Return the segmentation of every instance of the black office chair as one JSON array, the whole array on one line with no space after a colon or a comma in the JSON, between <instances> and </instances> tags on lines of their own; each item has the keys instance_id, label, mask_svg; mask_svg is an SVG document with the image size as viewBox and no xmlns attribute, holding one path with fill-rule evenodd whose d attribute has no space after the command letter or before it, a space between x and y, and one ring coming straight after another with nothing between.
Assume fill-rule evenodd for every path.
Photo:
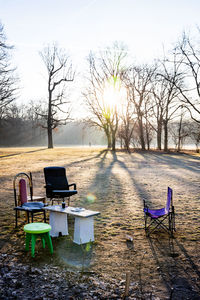
<instances>
[{"instance_id":1,"label":"black office chair","mask_svg":"<svg viewBox=\"0 0 200 300\"><path fill-rule=\"evenodd\" d=\"M45 167L44 170L45 180L46 184L45 189L46 187L46 195L52 202L52 206L54 201L62 201L64 202L66 197L68 200L68 207L70 203L70 197L73 195L77 194L76 185L75 183L69 184L66 176L66 172L64 167ZM71 190L70 187L74 187Z\"/></svg>"}]
</instances>

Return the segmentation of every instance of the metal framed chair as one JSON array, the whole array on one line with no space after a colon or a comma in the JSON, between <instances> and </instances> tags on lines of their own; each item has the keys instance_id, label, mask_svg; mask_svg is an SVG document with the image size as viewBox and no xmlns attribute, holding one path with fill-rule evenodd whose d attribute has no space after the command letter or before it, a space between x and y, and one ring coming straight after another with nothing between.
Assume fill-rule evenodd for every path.
<instances>
[{"instance_id":1,"label":"metal framed chair","mask_svg":"<svg viewBox=\"0 0 200 300\"><path fill-rule=\"evenodd\" d=\"M66 171L64 167L46 167L45 169L44 167L44 171L46 186L45 184L46 191L46 195L52 202L52 206L54 201L61 201L65 202L65 198L69 199L68 200L68 207L70 203L70 197L73 195L77 194L76 185L75 183L69 184L66 175ZM69 188L73 187L73 189Z\"/></svg>"},{"instance_id":2,"label":"metal framed chair","mask_svg":"<svg viewBox=\"0 0 200 300\"><path fill-rule=\"evenodd\" d=\"M42 208L46 205L42 202L33 202L33 191L32 180L32 176L27 174L28 173L21 172L23 173L19 173L14 177L13 184L14 193L15 207L14 206L15 214L15 227L19 226L18 225L18 219L20 216L20 211L25 211L26 215L26 220L29 224L30 220L30 216L31 216L31 220L33 223L34 215L42 214L43 216L44 222L46 222L46 211ZM27 185L27 181L29 186L30 192L29 190L30 196L30 202L28 202ZM17 182L19 183L18 188L17 187Z\"/></svg>"},{"instance_id":3,"label":"metal framed chair","mask_svg":"<svg viewBox=\"0 0 200 300\"><path fill-rule=\"evenodd\" d=\"M149 209L144 199L144 211L145 225L145 229L147 236L148 236L156 230L160 228L164 229L164 231L168 232L172 237L175 230L175 210L173 204L173 190L169 187L168 186L167 199L166 205L164 208L158 209Z\"/></svg>"}]
</instances>

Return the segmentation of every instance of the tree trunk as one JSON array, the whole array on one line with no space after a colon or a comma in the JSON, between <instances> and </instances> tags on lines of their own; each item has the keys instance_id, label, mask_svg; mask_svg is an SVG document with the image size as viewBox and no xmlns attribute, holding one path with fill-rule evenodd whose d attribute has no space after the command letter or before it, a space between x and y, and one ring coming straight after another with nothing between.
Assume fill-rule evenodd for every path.
<instances>
[{"instance_id":1,"label":"tree trunk","mask_svg":"<svg viewBox=\"0 0 200 300\"><path fill-rule=\"evenodd\" d=\"M116 142L115 137L112 139L112 151L115 151Z\"/></svg>"},{"instance_id":2,"label":"tree trunk","mask_svg":"<svg viewBox=\"0 0 200 300\"><path fill-rule=\"evenodd\" d=\"M107 136L107 147L108 149L111 148L111 140L110 136L111 135Z\"/></svg>"},{"instance_id":3,"label":"tree trunk","mask_svg":"<svg viewBox=\"0 0 200 300\"><path fill-rule=\"evenodd\" d=\"M162 149L161 144L161 131L158 131L157 134L157 149L160 150Z\"/></svg>"},{"instance_id":4,"label":"tree trunk","mask_svg":"<svg viewBox=\"0 0 200 300\"><path fill-rule=\"evenodd\" d=\"M48 113L47 127L48 135L48 147L49 149L53 148L53 144L52 129L52 94L50 88L50 77L49 79L49 83L48 88L49 96Z\"/></svg>"},{"instance_id":5,"label":"tree trunk","mask_svg":"<svg viewBox=\"0 0 200 300\"><path fill-rule=\"evenodd\" d=\"M51 126L48 125L48 130L47 128L48 132L48 148L51 149L53 148L53 143L52 130Z\"/></svg>"},{"instance_id":6,"label":"tree trunk","mask_svg":"<svg viewBox=\"0 0 200 300\"><path fill-rule=\"evenodd\" d=\"M150 150L150 137L148 125L147 121L146 122L145 126L146 130L146 137L147 149ZM145 119L147 120L147 118Z\"/></svg>"},{"instance_id":7,"label":"tree trunk","mask_svg":"<svg viewBox=\"0 0 200 300\"><path fill-rule=\"evenodd\" d=\"M115 151L116 137L116 129L115 131L112 127L111 129L111 141L112 151Z\"/></svg>"},{"instance_id":8,"label":"tree trunk","mask_svg":"<svg viewBox=\"0 0 200 300\"><path fill-rule=\"evenodd\" d=\"M128 138L126 135L125 142L125 148L129 153L130 149L130 145L129 147L130 143Z\"/></svg>"},{"instance_id":9,"label":"tree trunk","mask_svg":"<svg viewBox=\"0 0 200 300\"><path fill-rule=\"evenodd\" d=\"M147 149L150 150L150 145L149 132L147 130L146 134L147 144Z\"/></svg>"},{"instance_id":10,"label":"tree trunk","mask_svg":"<svg viewBox=\"0 0 200 300\"><path fill-rule=\"evenodd\" d=\"M182 116L181 114L180 123L179 121L178 135L178 144L177 151L180 152L181 146L181 137L182 123Z\"/></svg>"},{"instance_id":11,"label":"tree trunk","mask_svg":"<svg viewBox=\"0 0 200 300\"><path fill-rule=\"evenodd\" d=\"M138 117L139 125L139 129L140 141L142 150L145 150L145 144L144 135L143 124L142 117L140 117L139 119Z\"/></svg>"},{"instance_id":12,"label":"tree trunk","mask_svg":"<svg viewBox=\"0 0 200 300\"><path fill-rule=\"evenodd\" d=\"M159 120L157 126L158 126L157 129L157 149L160 150L162 149L162 122L163 121Z\"/></svg>"},{"instance_id":13,"label":"tree trunk","mask_svg":"<svg viewBox=\"0 0 200 300\"><path fill-rule=\"evenodd\" d=\"M112 144L112 150L115 151L116 147L116 135L118 127L118 117L116 113L115 117L116 121L115 125L111 124L110 125L111 134Z\"/></svg>"},{"instance_id":14,"label":"tree trunk","mask_svg":"<svg viewBox=\"0 0 200 300\"><path fill-rule=\"evenodd\" d=\"M109 130L109 126L105 126L105 124L103 128L107 139L107 147L108 149L111 148L111 135Z\"/></svg>"},{"instance_id":15,"label":"tree trunk","mask_svg":"<svg viewBox=\"0 0 200 300\"><path fill-rule=\"evenodd\" d=\"M166 120L164 123L164 151L166 151L167 153L168 149L168 123Z\"/></svg>"}]
</instances>

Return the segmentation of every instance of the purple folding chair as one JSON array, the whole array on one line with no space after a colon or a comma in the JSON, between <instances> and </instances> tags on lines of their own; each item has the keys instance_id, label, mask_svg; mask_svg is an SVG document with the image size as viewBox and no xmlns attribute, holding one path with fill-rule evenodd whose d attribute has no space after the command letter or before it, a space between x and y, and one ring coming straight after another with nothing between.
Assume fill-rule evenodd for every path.
<instances>
[{"instance_id":1,"label":"purple folding chair","mask_svg":"<svg viewBox=\"0 0 200 300\"><path fill-rule=\"evenodd\" d=\"M169 186L168 189L166 207L159 209L149 209L144 199L144 209L145 225L145 229L147 236L148 236L156 230L156 229L161 228L168 232L172 237L175 230L175 212L173 204L173 192L172 190Z\"/></svg>"}]
</instances>

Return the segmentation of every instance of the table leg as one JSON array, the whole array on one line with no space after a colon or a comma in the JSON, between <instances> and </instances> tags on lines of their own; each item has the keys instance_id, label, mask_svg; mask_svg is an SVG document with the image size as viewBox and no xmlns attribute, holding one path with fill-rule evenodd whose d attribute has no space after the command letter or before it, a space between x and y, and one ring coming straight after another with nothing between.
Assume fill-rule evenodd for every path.
<instances>
[{"instance_id":1,"label":"table leg","mask_svg":"<svg viewBox=\"0 0 200 300\"><path fill-rule=\"evenodd\" d=\"M75 217L74 234L74 243L79 244L79 245L82 244L94 241L94 220L93 216L87 218Z\"/></svg>"},{"instance_id":2,"label":"table leg","mask_svg":"<svg viewBox=\"0 0 200 300\"><path fill-rule=\"evenodd\" d=\"M58 237L60 232L63 235L68 235L68 223L67 214L55 212L54 211L50 211L49 220L49 222L52 228L50 232L50 235L53 237Z\"/></svg>"}]
</instances>

